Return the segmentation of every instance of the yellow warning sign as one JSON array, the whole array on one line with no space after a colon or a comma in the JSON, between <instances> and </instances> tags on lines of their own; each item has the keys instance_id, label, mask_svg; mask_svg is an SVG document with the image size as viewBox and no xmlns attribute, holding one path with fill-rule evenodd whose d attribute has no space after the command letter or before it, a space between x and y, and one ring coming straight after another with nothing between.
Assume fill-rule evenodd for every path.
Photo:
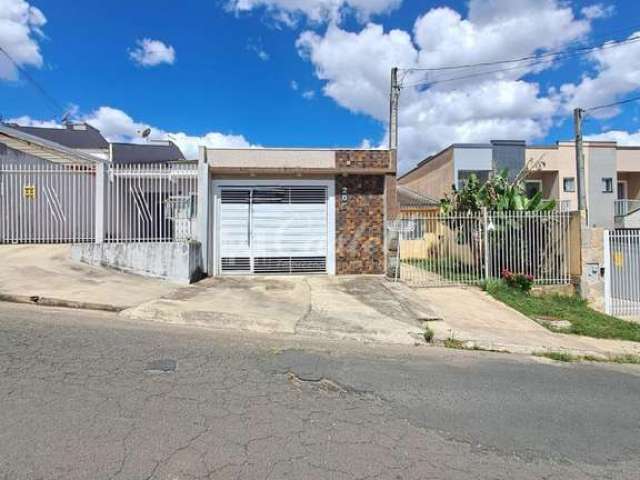
<instances>
[{"instance_id":1,"label":"yellow warning sign","mask_svg":"<svg viewBox=\"0 0 640 480\"><path fill-rule=\"evenodd\" d=\"M624 256L623 252L619 251L615 251L614 253L613 251L613 259L615 267L619 268L623 267L624 263Z\"/></svg>"},{"instance_id":2,"label":"yellow warning sign","mask_svg":"<svg viewBox=\"0 0 640 480\"><path fill-rule=\"evenodd\" d=\"M23 194L25 198L30 199L35 199L36 197L36 186L34 185L25 185L23 188Z\"/></svg>"}]
</instances>

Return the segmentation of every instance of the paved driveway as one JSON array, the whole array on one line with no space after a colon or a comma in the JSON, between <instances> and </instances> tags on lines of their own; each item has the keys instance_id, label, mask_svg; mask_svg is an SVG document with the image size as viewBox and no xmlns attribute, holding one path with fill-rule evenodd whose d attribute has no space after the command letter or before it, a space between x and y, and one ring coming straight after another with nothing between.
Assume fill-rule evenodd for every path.
<instances>
[{"instance_id":1,"label":"paved driveway","mask_svg":"<svg viewBox=\"0 0 640 480\"><path fill-rule=\"evenodd\" d=\"M31 296L60 303L98 306L114 310L126 308L169 294L182 285L129 274L109 269L91 266L70 260L71 245L0 245L0 297L28 300Z\"/></svg>"},{"instance_id":2,"label":"paved driveway","mask_svg":"<svg viewBox=\"0 0 640 480\"><path fill-rule=\"evenodd\" d=\"M349 339L367 342L410 344L422 341L423 327L420 320L430 313L412 300L413 292L402 284L390 282L381 277L371 276L336 277L320 276L263 276L259 277L228 277L208 279L168 295L122 312L121 316L131 319L157 321L263 333L281 333L308 336L321 336L328 339Z\"/></svg>"}]
</instances>

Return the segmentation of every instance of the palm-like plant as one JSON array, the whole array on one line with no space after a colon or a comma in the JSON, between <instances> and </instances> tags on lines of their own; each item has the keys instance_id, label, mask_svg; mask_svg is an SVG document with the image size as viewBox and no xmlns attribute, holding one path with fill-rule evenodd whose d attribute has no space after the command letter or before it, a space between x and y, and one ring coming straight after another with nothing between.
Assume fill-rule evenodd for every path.
<instances>
[{"instance_id":1,"label":"palm-like plant","mask_svg":"<svg viewBox=\"0 0 640 480\"><path fill-rule=\"evenodd\" d=\"M530 198L527 197L523 184L523 176L519 174L513 182L508 181L508 172L503 170L482 184L475 174L471 174L463 187L459 190L454 188L453 193L444 197L441 201L441 211L446 214L456 211L477 212L485 208L490 211L530 211L541 212L553 210L556 204L554 200L544 201L541 192L538 192Z\"/></svg>"}]
</instances>

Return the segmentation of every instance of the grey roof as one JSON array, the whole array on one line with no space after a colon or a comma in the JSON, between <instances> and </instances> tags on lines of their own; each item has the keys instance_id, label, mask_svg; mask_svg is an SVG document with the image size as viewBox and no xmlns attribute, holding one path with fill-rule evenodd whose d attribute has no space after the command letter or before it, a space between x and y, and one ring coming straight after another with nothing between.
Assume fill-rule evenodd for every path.
<instances>
[{"instance_id":1,"label":"grey roof","mask_svg":"<svg viewBox=\"0 0 640 480\"><path fill-rule=\"evenodd\" d=\"M17 129L4 123L0 122L0 141L13 149L20 150L40 158L53 162L57 162L104 163L105 161L90 154L79 151Z\"/></svg>"},{"instance_id":2,"label":"grey roof","mask_svg":"<svg viewBox=\"0 0 640 480\"><path fill-rule=\"evenodd\" d=\"M439 201L403 186L397 186L398 202L401 207L436 207L440 205Z\"/></svg>"},{"instance_id":3,"label":"grey roof","mask_svg":"<svg viewBox=\"0 0 640 480\"><path fill-rule=\"evenodd\" d=\"M130 164L161 163L186 160L180 149L173 143L173 142L156 143L137 144L121 143L111 143L111 161L115 164Z\"/></svg>"},{"instance_id":4,"label":"grey roof","mask_svg":"<svg viewBox=\"0 0 640 480\"><path fill-rule=\"evenodd\" d=\"M77 149L108 149L109 145L107 141L98 130L87 124L69 124L62 128L47 128L26 126L22 126L15 124L7 124L7 126L25 133L59 144L68 148Z\"/></svg>"}]
</instances>

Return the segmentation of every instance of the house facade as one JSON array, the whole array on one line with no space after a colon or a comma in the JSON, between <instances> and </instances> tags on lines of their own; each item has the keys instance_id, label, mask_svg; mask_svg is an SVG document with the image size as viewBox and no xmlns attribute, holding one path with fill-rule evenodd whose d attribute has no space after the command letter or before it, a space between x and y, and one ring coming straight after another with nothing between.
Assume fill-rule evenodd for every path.
<instances>
[{"instance_id":1,"label":"house facade","mask_svg":"<svg viewBox=\"0 0 640 480\"><path fill-rule=\"evenodd\" d=\"M386 268L385 220L394 216L397 210L395 160L392 152L384 150L320 149L215 149L201 148L198 216L201 226L200 237L205 259L205 269L208 274L297 273L321 272L329 274L383 274Z\"/></svg>"},{"instance_id":2,"label":"house facade","mask_svg":"<svg viewBox=\"0 0 640 480\"><path fill-rule=\"evenodd\" d=\"M524 141L508 140L504 141L492 141L486 144L454 144L419 163L416 167L399 178L398 183L402 186L434 198L440 198L452 192L453 186L460 188L472 173L482 181L487 179L492 173L507 169L512 179L527 165L529 171L523 184L529 196L541 191L543 198L556 200L559 209L576 210L578 205L576 178L575 146L573 142L561 142L547 146L529 146ZM635 225L636 212L640 209L640 147L629 147L619 146L614 142L585 141L583 146L585 165L585 194L590 225L608 228Z\"/></svg>"}]
</instances>

